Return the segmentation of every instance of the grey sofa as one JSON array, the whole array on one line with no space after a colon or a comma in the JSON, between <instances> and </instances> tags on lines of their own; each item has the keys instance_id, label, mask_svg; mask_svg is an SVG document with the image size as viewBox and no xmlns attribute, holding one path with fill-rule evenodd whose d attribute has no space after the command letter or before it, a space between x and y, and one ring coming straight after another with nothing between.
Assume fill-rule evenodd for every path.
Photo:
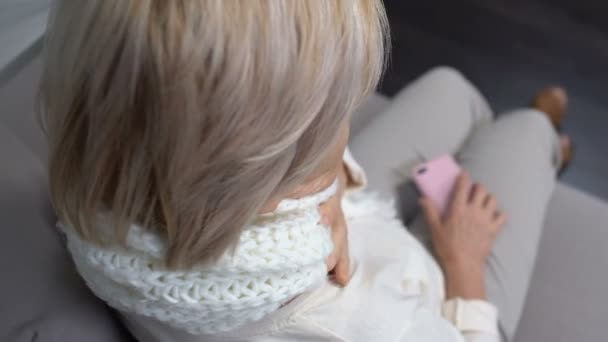
<instances>
[{"instance_id":1,"label":"grey sofa","mask_svg":"<svg viewBox=\"0 0 608 342\"><path fill-rule=\"evenodd\" d=\"M63 240L54 227L54 218L48 201L45 171L45 149L43 136L35 120L33 108L36 84L39 77L40 63L35 59L0 86L0 213L2 234L0 240L0 341L15 341L108 342L132 340L119 323L112 311L91 294L75 272L63 245ZM516 338L517 342L548 341L607 341L605 325L608 321L608 272L608 204L563 184L559 184L552 200L526 305ZM363 105L354 117L352 139L377 115L382 115L383 108L391 105L391 101L376 94Z\"/></svg>"}]
</instances>

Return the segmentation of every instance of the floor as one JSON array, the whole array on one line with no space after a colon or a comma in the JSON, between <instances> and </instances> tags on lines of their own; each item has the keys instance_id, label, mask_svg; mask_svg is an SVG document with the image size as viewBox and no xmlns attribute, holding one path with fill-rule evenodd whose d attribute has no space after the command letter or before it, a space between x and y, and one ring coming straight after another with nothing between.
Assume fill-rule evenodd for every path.
<instances>
[{"instance_id":1,"label":"floor","mask_svg":"<svg viewBox=\"0 0 608 342\"><path fill-rule=\"evenodd\" d=\"M450 65L459 69L481 89L497 112L526 104L535 91L544 86L558 84L567 87L570 97L570 114L563 129L574 138L577 150L576 160L562 177L564 181L608 201L608 19L608 2L592 0L429 0L420 1L385 0L392 34L392 53L390 66L380 88L382 93L391 96L418 75L435 65Z\"/></svg>"}]
</instances>

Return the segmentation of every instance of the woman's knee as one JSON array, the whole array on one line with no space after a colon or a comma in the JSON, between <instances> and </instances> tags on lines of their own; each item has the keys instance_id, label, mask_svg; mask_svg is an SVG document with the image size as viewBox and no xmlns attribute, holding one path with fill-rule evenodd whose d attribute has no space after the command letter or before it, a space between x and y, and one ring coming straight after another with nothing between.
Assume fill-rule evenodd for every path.
<instances>
[{"instance_id":1,"label":"woman's knee","mask_svg":"<svg viewBox=\"0 0 608 342\"><path fill-rule=\"evenodd\" d=\"M451 98L457 103L461 103L468 107L468 114L473 114L475 121L489 121L493 116L492 111L486 100L481 93L472 82L465 77L461 72L454 68L449 66L437 66L428 71L418 80L423 86L430 87L436 98L444 101Z\"/></svg>"},{"instance_id":2,"label":"woman's knee","mask_svg":"<svg viewBox=\"0 0 608 342\"><path fill-rule=\"evenodd\" d=\"M450 91L456 91L463 90L468 92L471 91L477 91L474 85L458 70L449 66L437 66L426 72L421 78L421 80L428 80L428 82L438 85L438 90L443 89Z\"/></svg>"},{"instance_id":3,"label":"woman's knee","mask_svg":"<svg viewBox=\"0 0 608 342\"><path fill-rule=\"evenodd\" d=\"M427 77L434 78L441 80L441 83L456 84L463 86L472 86L465 76L457 69L453 67L449 66L436 66L431 69L424 74L423 77Z\"/></svg>"},{"instance_id":4,"label":"woman's knee","mask_svg":"<svg viewBox=\"0 0 608 342\"><path fill-rule=\"evenodd\" d=\"M533 142L546 144L550 146L555 142L556 136L556 131L547 115L537 110L529 108L506 113L501 116L501 120L509 120L514 127L514 131L516 134L513 138L531 143Z\"/></svg>"}]
</instances>

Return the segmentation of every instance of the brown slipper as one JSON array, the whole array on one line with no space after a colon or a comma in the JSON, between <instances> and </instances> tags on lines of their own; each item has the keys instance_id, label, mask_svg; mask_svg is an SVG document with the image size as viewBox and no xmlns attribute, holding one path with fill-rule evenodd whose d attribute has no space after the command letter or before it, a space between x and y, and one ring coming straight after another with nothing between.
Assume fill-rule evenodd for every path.
<instances>
[{"instance_id":1,"label":"brown slipper","mask_svg":"<svg viewBox=\"0 0 608 342\"><path fill-rule=\"evenodd\" d=\"M540 91L532 100L530 106L546 114L558 132L561 131L563 121L567 111L568 99L567 93L564 88L558 87L549 87Z\"/></svg>"},{"instance_id":2,"label":"brown slipper","mask_svg":"<svg viewBox=\"0 0 608 342\"><path fill-rule=\"evenodd\" d=\"M572 162L574 158L575 150L575 146L571 138L567 135L561 134L559 138L560 142L561 151L562 157L562 162L560 167L558 171L558 176L561 176L568 169Z\"/></svg>"}]
</instances>

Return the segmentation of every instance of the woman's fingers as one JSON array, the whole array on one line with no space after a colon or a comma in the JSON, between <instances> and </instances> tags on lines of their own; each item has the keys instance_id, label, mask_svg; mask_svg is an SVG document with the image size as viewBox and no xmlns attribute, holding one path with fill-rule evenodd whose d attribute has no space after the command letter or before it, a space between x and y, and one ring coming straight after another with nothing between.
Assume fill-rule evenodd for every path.
<instances>
[{"instance_id":1,"label":"woman's fingers","mask_svg":"<svg viewBox=\"0 0 608 342\"><path fill-rule=\"evenodd\" d=\"M341 232L340 236L342 243L339 251L337 255L338 257L337 261L333 270L333 281L339 285L343 286L347 285L350 279L350 263L348 246L347 239L347 232L345 220L342 214L336 223L336 224Z\"/></svg>"},{"instance_id":2,"label":"woman's fingers","mask_svg":"<svg viewBox=\"0 0 608 342\"><path fill-rule=\"evenodd\" d=\"M429 198L424 197L420 199L419 203L422 209L427 222L432 229L438 229L441 225L441 216L439 211Z\"/></svg>"},{"instance_id":3,"label":"woman's fingers","mask_svg":"<svg viewBox=\"0 0 608 342\"><path fill-rule=\"evenodd\" d=\"M470 197L470 203L475 206L478 207L484 207L484 203L489 195L488 191L486 189L483 185L477 183L472 186Z\"/></svg>"},{"instance_id":4,"label":"woman's fingers","mask_svg":"<svg viewBox=\"0 0 608 342\"><path fill-rule=\"evenodd\" d=\"M335 283L342 286L346 286L350 279L350 271L349 267L350 261L347 251L342 253L342 257L339 260L334 269L332 279Z\"/></svg>"},{"instance_id":5,"label":"woman's fingers","mask_svg":"<svg viewBox=\"0 0 608 342\"><path fill-rule=\"evenodd\" d=\"M495 212L493 221L495 225L496 225L498 229L502 228L506 223L507 221L507 217L504 213L500 212Z\"/></svg>"},{"instance_id":6,"label":"woman's fingers","mask_svg":"<svg viewBox=\"0 0 608 342\"><path fill-rule=\"evenodd\" d=\"M335 268L337 264L339 257L337 253L338 253L335 242L334 245L334 249L332 253L328 256L326 264L327 264L327 270L328 272L332 272Z\"/></svg>"},{"instance_id":7,"label":"woman's fingers","mask_svg":"<svg viewBox=\"0 0 608 342\"><path fill-rule=\"evenodd\" d=\"M486 197L486 198L483 205L485 209L493 213L497 211L498 206L496 198L492 194L488 194Z\"/></svg>"},{"instance_id":8,"label":"woman's fingers","mask_svg":"<svg viewBox=\"0 0 608 342\"><path fill-rule=\"evenodd\" d=\"M320 223L330 229L332 241L334 246L332 253L327 257L327 269L331 274L330 279L338 285L344 286L350 281L350 262L348 244L346 221L342 210L341 203L342 195L347 179L346 171L344 165L341 165L341 169L338 176L340 180L340 186L337 193L324 203L319 206L319 212L321 216Z\"/></svg>"},{"instance_id":9,"label":"woman's fingers","mask_svg":"<svg viewBox=\"0 0 608 342\"><path fill-rule=\"evenodd\" d=\"M456 183L452 197L452 200L450 206L453 208L459 208L463 206L468 202L471 190L472 183L469 176L466 172L462 172L459 176Z\"/></svg>"},{"instance_id":10,"label":"woman's fingers","mask_svg":"<svg viewBox=\"0 0 608 342\"><path fill-rule=\"evenodd\" d=\"M332 253L328 256L327 261L327 266L328 272L334 270L337 264L341 257L342 252L345 243L343 235L345 234L344 229L335 223L336 219L334 221L324 225L330 227L332 241L334 246Z\"/></svg>"},{"instance_id":11,"label":"woman's fingers","mask_svg":"<svg viewBox=\"0 0 608 342\"><path fill-rule=\"evenodd\" d=\"M334 267L329 270L333 270L333 280L339 285L345 286L350 279L350 259L348 251L348 235L346 227L346 221L343 214L340 210L332 227L332 235L334 235L334 247L334 251L332 254L332 261L335 261Z\"/></svg>"},{"instance_id":12,"label":"woman's fingers","mask_svg":"<svg viewBox=\"0 0 608 342\"><path fill-rule=\"evenodd\" d=\"M339 203L332 199L327 202L320 208L321 218L320 223L330 228L332 241L334 246L332 253L327 257L327 269L331 274L331 278L337 285L345 286L350 279L349 256L347 234L347 228L345 219Z\"/></svg>"}]
</instances>

